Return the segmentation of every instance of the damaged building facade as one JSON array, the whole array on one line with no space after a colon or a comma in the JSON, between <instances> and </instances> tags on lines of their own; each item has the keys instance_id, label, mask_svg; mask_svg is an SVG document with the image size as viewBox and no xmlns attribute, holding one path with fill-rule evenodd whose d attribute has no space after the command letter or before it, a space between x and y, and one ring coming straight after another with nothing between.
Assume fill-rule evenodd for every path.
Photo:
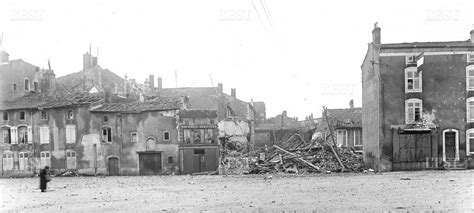
<instances>
[{"instance_id":1,"label":"damaged building facade","mask_svg":"<svg viewBox=\"0 0 474 213\"><path fill-rule=\"evenodd\" d=\"M364 150L364 158L366 165L380 171L413 170L440 168L474 168L474 163L472 156L474 152L474 82L473 78L474 74L474 31L470 31L470 39L463 41L435 42L421 42L386 44L381 44L381 30L376 24L372 32L373 40L368 46L368 50L362 65L363 88L362 119Z\"/></svg>"},{"instance_id":2,"label":"damaged building facade","mask_svg":"<svg viewBox=\"0 0 474 213\"><path fill-rule=\"evenodd\" d=\"M98 59L89 52L83 55L83 70L56 79L52 69L42 69L21 60L9 61L7 52L2 52L2 62L0 66L2 86L0 112L2 116L0 127L2 132L0 146L2 176L31 175L48 164L54 172L73 170L83 174L133 175L182 174L217 171L222 148L220 138L227 137L244 141L248 146L252 138L250 134L255 112L251 104L236 98L236 90L232 89L231 95L224 94L222 84L216 87L170 88L161 88L161 78L158 78L158 87L154 86L153 75L143 84L138 83L133 79L122 78L110 71L99 66ZM241 132L229 130L229 123L245 123L247 129Z\"/></svg>"}]
</instances>

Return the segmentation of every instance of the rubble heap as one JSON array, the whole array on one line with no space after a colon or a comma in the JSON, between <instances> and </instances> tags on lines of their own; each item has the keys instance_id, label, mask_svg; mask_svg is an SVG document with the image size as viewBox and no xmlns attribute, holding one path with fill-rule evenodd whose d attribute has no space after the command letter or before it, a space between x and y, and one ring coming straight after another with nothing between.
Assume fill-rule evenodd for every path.
<instances>
[{"instance_id":1,"label":"rubble heap","mask_svg":"<svg viewBox=\"0 0 474 213\"><path fill-rule=\"evenodd\" d=\"M249 163L249 174L255 174L281 172L295 173L318 172L339 172L343 171L356 172L361 172L365 169L362 156L354 151L343 148L333 146L329 141L319 139L313 140L309 143L306 143L301 135L297 134L294 134L285 141L281 143L281 147L275 145L271 147L264 148L253 153ZM336 158L339 158L344 167L343 169ZM331 145L336 153L335 155L331 147Z\"/></svg>"}]
</instances>

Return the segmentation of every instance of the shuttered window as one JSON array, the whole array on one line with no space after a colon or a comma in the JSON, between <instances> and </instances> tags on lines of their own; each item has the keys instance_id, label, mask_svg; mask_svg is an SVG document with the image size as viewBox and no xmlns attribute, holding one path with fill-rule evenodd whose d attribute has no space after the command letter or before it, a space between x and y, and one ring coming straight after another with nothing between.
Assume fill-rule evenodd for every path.
<instances>
[{"instance_id":1,"label":"shuttered window","mask_svg":"<svg viewBox=\"0 0 474 213\"><path fill-rule=\"evenodd\" d=\"M50 131L49 126L44 126L40 127L40 143L42 144L46 144L50 142Z\"/></svg>"},{"instance_id":2,"label":"shuttered window","mask_svg":"<svg viewBox=\"0 0 474 213\"><path fill-rule=\"evenodd\" d=\"M74 125L67 125L66 128L66 143L75 143L76 141L76 126Z\"/></svg>"},{"instance_id":3,"label":"shuttered window","mask_svg":"<svg viewBox=\"0 0 474 213\"><path fill-rule=\"evenodd\" d=\"M405 119L407 124L411 124L416 122L420 122L422 118L422 100L418 99L407 99L405 103L405 111L406 117Z\"/></svg>"}]
</instances>

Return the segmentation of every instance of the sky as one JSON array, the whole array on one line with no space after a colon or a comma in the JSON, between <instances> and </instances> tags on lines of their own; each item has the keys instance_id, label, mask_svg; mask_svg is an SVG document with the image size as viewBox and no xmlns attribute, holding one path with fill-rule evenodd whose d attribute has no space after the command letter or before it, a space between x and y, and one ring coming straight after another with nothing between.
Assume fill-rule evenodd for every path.
<instances>
[{"instance_id":1,"label":"sky","mask_svg":"<svg viewBox=\"0 0 474 213\"><path fill-rule=\"evenodd\" d=\"M116 73L143 82L151 74L162 77L164 87L204 87L215 86L222 81L225 93L230 94L231 88L236 88L237 98L246 101L263 101L266 105L267 117L272 117L286 110L289 117L297 117L301 120L312 113L317 117L321 115L322 107L335 108L347 108L352 98L356 107L360 107L362 102L361 65L372 37L371 32L376 21L380 24L382 43L396 43L403 42L468 40L474 23L474 1L325 1L229 0L201 1L189 0L159 1L40 1L5 0L0 3L0 30L3 34L3 49L10 54L10 59L21 59L40 67L47 67L48 58L57 77L80 71L82 67L82 55L91 48L93 55L98 55L99 65Z\"/></svg>"}]
</instances>

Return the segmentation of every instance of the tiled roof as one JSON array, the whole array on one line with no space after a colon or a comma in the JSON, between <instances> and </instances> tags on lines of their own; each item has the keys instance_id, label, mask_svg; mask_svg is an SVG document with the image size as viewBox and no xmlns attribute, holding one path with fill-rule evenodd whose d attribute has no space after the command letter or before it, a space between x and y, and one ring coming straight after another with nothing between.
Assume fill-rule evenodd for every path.
<instances>
[{"instance_id":1,"label":"tiled roof","mask_svg":"<svg viewBox=\"0 0 474 213\"><path fill-rule=\"evenodd\" d=\"M216 118L218 117L217 112L216 110L184 110L179 112L179 116L183 118Z\"/></svg>"},{"instance_id":2,"label":"tiled roof","mask_svg":"<svg viewBox=\"0 0 474 213\"><path fill-rule=\"evenodd\" d=\"M146 111L159 111L179 109L183 106L183 100L179 97L160 97L154 99L150 101L142 102L120 103L102 103L98 105L91 108L91 112L119 112L134 113L138 113Z\"/></svg>"},{"instance_id":3,"label":"tiled roof","mask_svg":"<svg viewBox=\"0 0 474 213\"><path fill-rule=\"evenodd\" d=\"M201 110L217 110L218 100L218 92L217 87L188 87L186 88L165 88L158 90L158 95L175 96L188 96L189 100L190 109Z\"/></svg>"},{"instance_id":4,"label":"tiled roof","mask_svg":"<svg viewBox=\"0 0 474 213\"><path fill-rule=\"evenodd\" d=\"M103 94L99 93L92 94L86 93L76 93L57 97L47 96L41 93L31 93L11 101L6 101L0 104L0 110L21 109L49 108L63 107L68 106L87 104L99 101L103 99Z\"/></svg>"},{"instance_id":5,"label":"tiled roof","mask_svg":"<svg viewBox=\"0 0 474 213\"><path fill-rule=\"evenodd\" d=\"M334 123L336 127L362 127L362 108L348 108L346 109L327 109L328 115L328 117L336 121Z\"/></svg>"},{"instance_id":6,"label":"tiled roof","mask_svg":"<svg viewBox=\"0 0 474 213\"><path fill-rule=\"evenodd\" d=\"M0 110L22 109L33 109L37 108L41 105L52 99L52 97L45 96L44 94L38 93L31 93L29 94L21 97L14 100L8 101L0 102Z\"/></svg>"},{"instance_id":7,"label":"tiled roof","mask_svg":"<svg viewBox=\"0 0 474 213\"><path fill-rule=\"evenodd\" d=\"M58 87L60 87L72 93L86 91L88 91L94 87L102 89L103 88L113 88L117 85L119 91L123 90L124 79L119 76L108 69L104 69L99 66L96 66L86 70L82 70L68 75L57 78ZM101 88L98 86L100 82ZM99 71L100 73L100 79L99 76Z\"/></svg>"}]
</instances>

